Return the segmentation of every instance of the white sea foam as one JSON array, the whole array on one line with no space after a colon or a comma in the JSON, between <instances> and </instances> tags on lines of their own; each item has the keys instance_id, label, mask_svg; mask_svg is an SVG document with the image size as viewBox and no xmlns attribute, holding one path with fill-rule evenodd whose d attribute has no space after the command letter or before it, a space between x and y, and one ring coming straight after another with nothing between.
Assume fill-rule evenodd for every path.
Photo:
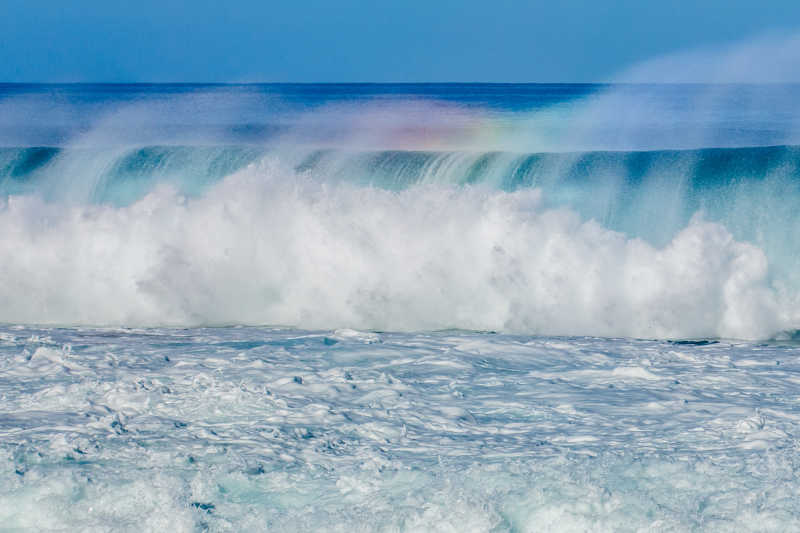
<instances>
[{"instance_id":1,"label":"white sea foam","mask_svg":"<svg viewBox=\"0 0 800 533\"><path fill-rule=\"evenodd\" d=\"M10 197L0 211L0 254L5 258L0 268L0 320L10 322L115 325L292 324L314 327L407 330L456 328L537 333L653 337L766 337L797 324L790 292L770 283L767 257L754 245L736 241L723 226L696 218L663 249L610 231L567 210L543 209L538 191L500 192L486 188L416 187L396 192L308 180L266 162L225 179L198 198L186 199L165 186L126 208L46 203L34 196Z\"/></svg>"},{"instance_id":2,"label":"white sea foam","mask_svg":"<svg viewBox=\"0 0 800 533\"><path fill-rule=\"evenodd\" d=\"M302 331L272 328L168 329L159 330L0 328L7 340L0 349L0 524L11 530L217 531L552 532L605 531L791 531L798 521L797 382L800 354L796 344L702 343L586 338L537 338L473 332L381 333L379 339L360 331Z\"/></svg>"}]
</instances>

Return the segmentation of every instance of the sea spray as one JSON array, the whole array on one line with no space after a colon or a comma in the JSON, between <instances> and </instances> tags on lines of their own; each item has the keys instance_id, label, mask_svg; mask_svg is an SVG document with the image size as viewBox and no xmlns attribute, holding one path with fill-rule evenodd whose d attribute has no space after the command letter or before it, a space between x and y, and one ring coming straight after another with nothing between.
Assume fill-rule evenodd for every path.
<instances>
[{"instance_id":1,"label":"sea spray","mask_svg":"<svg viewBox=\"0 0 800 533\"><path fill-rule=\"evenodd\" d=\"M652 337L715 337L766 338L793 325L792 292L769 282L767 256L756 246L735 240L724 226L696 217L667 244L659 248L608 229L569 210L543 208L541 191L529 188L510 193L483 187L414 186L400 191L319 182L285 174L280 168L260 167L239 172L191 199L162 186L130 206L49 204L35 197L10 197L0 213L0 223L6 230L3 241L2 300L0 320L75 325L146 325L301 324L312 327L423 330L453 328L533 333Z\"/></svg>"}]
</instances>

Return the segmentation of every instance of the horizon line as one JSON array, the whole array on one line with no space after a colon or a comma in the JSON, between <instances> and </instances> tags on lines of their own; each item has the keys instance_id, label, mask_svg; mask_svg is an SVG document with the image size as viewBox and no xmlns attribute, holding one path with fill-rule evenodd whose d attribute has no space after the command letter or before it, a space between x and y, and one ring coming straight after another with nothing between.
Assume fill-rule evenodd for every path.
<instances>
[{"instance_id":1,"label":"horizon line","mask_svg":"<svg viewBox=\"0 0 800 533\"><path fill-rule=\"evenodd\" d=\"M632 86L653 85L717 85L721 86L766 85L800 85L800 81L778 82L779 81L747 82L681 81L675 82L651 81L603 81L581 82L556 81L542 82L466 81L318 81L304 81L300 82L284 81L238 81L222 82L200 81L29 81L0 81L0 86L60 85L65 86L95 85L124 86L168 85L245 86L282 85L286 86L321 85L342 86L351 85L376 86L383 85L482 85L513 86L528 85L532 86L565 85L628 85Z\"/></svg>"}]
</instances>

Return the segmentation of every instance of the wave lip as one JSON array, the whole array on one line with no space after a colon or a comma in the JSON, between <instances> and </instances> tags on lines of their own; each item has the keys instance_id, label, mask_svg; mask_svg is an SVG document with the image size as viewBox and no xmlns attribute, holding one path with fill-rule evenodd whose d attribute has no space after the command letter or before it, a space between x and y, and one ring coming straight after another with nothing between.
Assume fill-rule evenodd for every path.
<instances>
[{"instance_id":1,"label":"wave lip","mask_svg":"<svg viewBox=\"0 0 800 533\"><path fill-rule=\"evenodd\" d=\"M800 159L800 146L786 145L663 150L555 152L521 152L471 149L465 150L366 150L302 147L286 152L276 148L242 145L137 145L112 148L70 148L43 146L0 147L0 182L17 181L40 181L44 174L55 174L63 170L65 162L71 163L76 174L71 179L89 179L92 170L101 172L107 180L120 182L148 178L152 184L178 174L199 182L215 182L268 155L293 162L296 171L302 173L324 173L326 177L371 184L384 188L396 188L422 183L460 184L485 183L509 190L538 184L552 177L555 169L561 170L560 179L567 181L589 181L596 175L614 172L627 182L640 182L654 171L688 172L692 181L701 184L728 182L733 178L750 179L767 176L790 165L793 170Z\"/></svg>"}]
</instances>

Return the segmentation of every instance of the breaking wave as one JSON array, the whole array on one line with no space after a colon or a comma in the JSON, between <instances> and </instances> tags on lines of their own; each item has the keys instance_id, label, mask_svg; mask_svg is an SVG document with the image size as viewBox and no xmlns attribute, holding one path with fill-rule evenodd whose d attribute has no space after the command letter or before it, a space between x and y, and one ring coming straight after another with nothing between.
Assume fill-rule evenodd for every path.
<instances>
[{"instance_id":1,"label":"breaking wave","mask_svg":"<svg viewBox=\"0 0 800 533\"><path fill-rule=\"evenodd\" d=\"M755 244L738 240L724 225L696 215L662 246L616 232L570 208L547 205L545 191L534 185L507 190L484 186L414 183L397 190L315 178L269 158L248 165L192 196L163 182L129 204L51 202L36 194L9 195L0 212L0 253L5 259L0 269L0 320L10 322L110 325L292 324L307 327L418 330L456 328L534 333L653 337L765 337L795 325L796 294L787 282L770 275L768 256Z\"/></svg>"},{"instance_id":2,"label":"breaking wave","mask_svg":"<svg viewBox=\"0 0 800 533\"><path fill-rule=\"evenodd\" d=\"M768 338L798 328L800 232L800 150L792 130L777 118L791 90L765 88L772 130L746 111L733 122L717 118L734 115L739 95L759 96L755 88L740 89L709 117L673 119L669 111L688 96L699 101L707 90L665 87L660 89L624 87L583 104L556 104L532 114L515 109L494 116L483 109L423 102L348 105L282 116L268 139L226 138L219 142L192 137L189 125L175 138L163 138L179 124L192 124L190 104L141 104L79 130L75 140L42 147L23 143L0 148L0 322L71 325L291 325L301 327L418 330L453 328L545 334L684 338L691 337ZM612 112L632 106L639 110L618 120ZM185 108L182 115L161 120L161 111ZM212 126L216 116L209 108L202 117ZM606 132L619 125L621 133L612 139ZM569 142L570 126L580 133ZM692 102L677 109L699 109Z\"/></svg>"}]
</instances>

